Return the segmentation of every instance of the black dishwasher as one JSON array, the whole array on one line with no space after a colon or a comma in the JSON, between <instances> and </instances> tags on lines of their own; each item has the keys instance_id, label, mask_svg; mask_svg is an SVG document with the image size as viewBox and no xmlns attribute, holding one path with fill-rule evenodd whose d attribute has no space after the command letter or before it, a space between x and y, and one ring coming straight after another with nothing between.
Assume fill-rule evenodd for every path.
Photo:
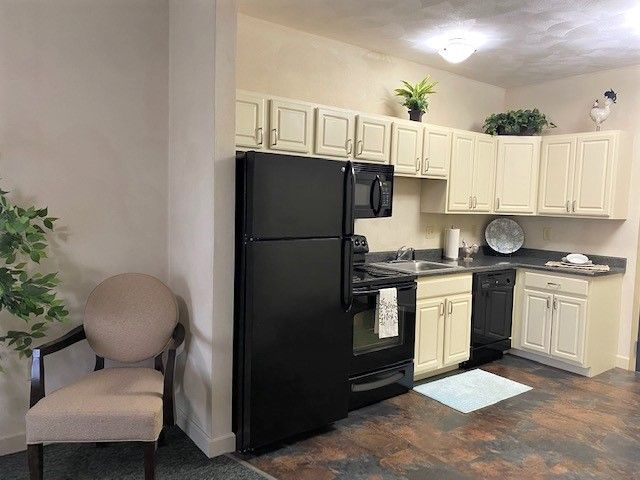
<instances>
[{"instance_id":1,"label":"black dishwasher","mask_svg":"<svg viewBox=\"0 0 640 480\"><path fill-rule=\"evenodd\" d=\"M462 368L470 368L502 357L504 351L508 350L511 345L510 339L511 335L513 300L513 291L515 280L515 269L506 271L479 273L473 275L473 297L471 347L471 355L469 361L462 364Z\"/></svg>"}]
</instances>

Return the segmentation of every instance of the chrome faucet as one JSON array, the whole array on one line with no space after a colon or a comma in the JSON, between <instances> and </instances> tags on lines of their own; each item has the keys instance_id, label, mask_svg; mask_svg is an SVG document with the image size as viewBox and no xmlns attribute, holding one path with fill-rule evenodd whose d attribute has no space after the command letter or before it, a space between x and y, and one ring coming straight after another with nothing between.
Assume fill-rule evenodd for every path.
<instances>
[{"instance_id":1,"label":"chrome faucet","mask_svg":"<svg viewBox=\"0 0 640 480\"><path fill-rule=\"evenodd\" d=\"M396 255L395 261L410 260L415 260L415 252L414 248L405 246L403 245L397 250ZM410 255L408 259L406 257L408 253Z\"/></svg>"}]
</instances>

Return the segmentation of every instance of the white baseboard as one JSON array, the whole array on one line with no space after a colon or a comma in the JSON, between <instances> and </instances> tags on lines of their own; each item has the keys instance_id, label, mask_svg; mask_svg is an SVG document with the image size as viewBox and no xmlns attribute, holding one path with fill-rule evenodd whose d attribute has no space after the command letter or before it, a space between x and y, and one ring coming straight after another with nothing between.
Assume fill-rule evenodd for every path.
<instances>
[{"instance_id":1,"label":"white baseboard","mask_svg":"<svg viewBox=\"0 0 640 480\"><path fill-rule=\"evenodd\" d=\"M176 409L177 417L176 422L181 429L187 434L196 445L207 457L211 458L235 451L236 440L234 433L230 432L226 434L212 438L196 423L186 413L179 409Z\"/></svg>"},{"instance_id":2,"label":"white baseboard","mask_svg":"<svg viewBox=\"0 0 640 480\"><path fill-rule=\"evenodd\" d=\"M629 368L630 358L619 355L616 355L615 360L615 366L622 369L629 370L634 370Z\"/></svg>"},{"instance_id":3,"label":"white baseboard","mask_svg":"<svg viewBox=\"0 0 640 480\"><path fill-rule=\"evenodd\" d=\"M26 450L26 433L20 433L13 435L9 436L0 438L0 456L18 452L21 451Z\"/></svg>"}]
</instances>

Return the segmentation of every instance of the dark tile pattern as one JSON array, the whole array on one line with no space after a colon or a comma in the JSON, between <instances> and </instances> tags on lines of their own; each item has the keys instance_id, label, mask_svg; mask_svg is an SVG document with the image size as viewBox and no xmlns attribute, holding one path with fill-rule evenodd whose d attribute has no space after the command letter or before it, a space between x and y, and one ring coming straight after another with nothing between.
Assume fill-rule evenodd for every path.
<instances>
[{"instance_id":1,"label":"dark tile pattern","mask_svg":"<svg viewBox=\"0 0 640 480\"><path fill-rule=\"evenodd\" d=\"M329 429L245 458L251 464L281 480L472 479L640 479L640 374L616 369L590 379L515 357L508 356L481 368L533 387L531 391L469 414L462 414L422 395L412 392L351 413L348 419L338 422Z\"/></svg>"}]
</instances>

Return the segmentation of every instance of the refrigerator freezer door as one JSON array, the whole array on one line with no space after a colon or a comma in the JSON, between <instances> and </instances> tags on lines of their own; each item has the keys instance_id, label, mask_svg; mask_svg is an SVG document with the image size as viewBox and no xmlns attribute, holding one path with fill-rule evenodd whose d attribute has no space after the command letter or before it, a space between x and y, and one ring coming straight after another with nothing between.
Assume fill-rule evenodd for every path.
<instances>
[{"instance_id":1,"label":"refrigerator freezer door","mask_svg":"<svg viewBox=\"0 0 640 480\"><path fill-rule=\"evenodd\" d=\"M352 234L348 231L344 231L345 205L345 186L348 163L339 161L279 155L256 152L247 152L245 157L244 172L244 187L247 193L245 207L245 221L244 230L246 238L267 239L329 237L336 237Z\"/></svg>"},{"instance_id":2,"label":"refrigerator freezer door","mask_svg":"<svg viewBox=\"0 0 640 480\"><path fill-rule=\"evenodd\" d=\"M349 395L348 368L351 352L351 328L350 315L344 311L341 300L341 252L343 245L341 239L309 239L250 242L246 245L245 314L243 330L245 338L243 381L244 385L242 427L239 431L238 449L255 448L295 434L314 429L347 416Z\"/></svg>"}]
</instances>

